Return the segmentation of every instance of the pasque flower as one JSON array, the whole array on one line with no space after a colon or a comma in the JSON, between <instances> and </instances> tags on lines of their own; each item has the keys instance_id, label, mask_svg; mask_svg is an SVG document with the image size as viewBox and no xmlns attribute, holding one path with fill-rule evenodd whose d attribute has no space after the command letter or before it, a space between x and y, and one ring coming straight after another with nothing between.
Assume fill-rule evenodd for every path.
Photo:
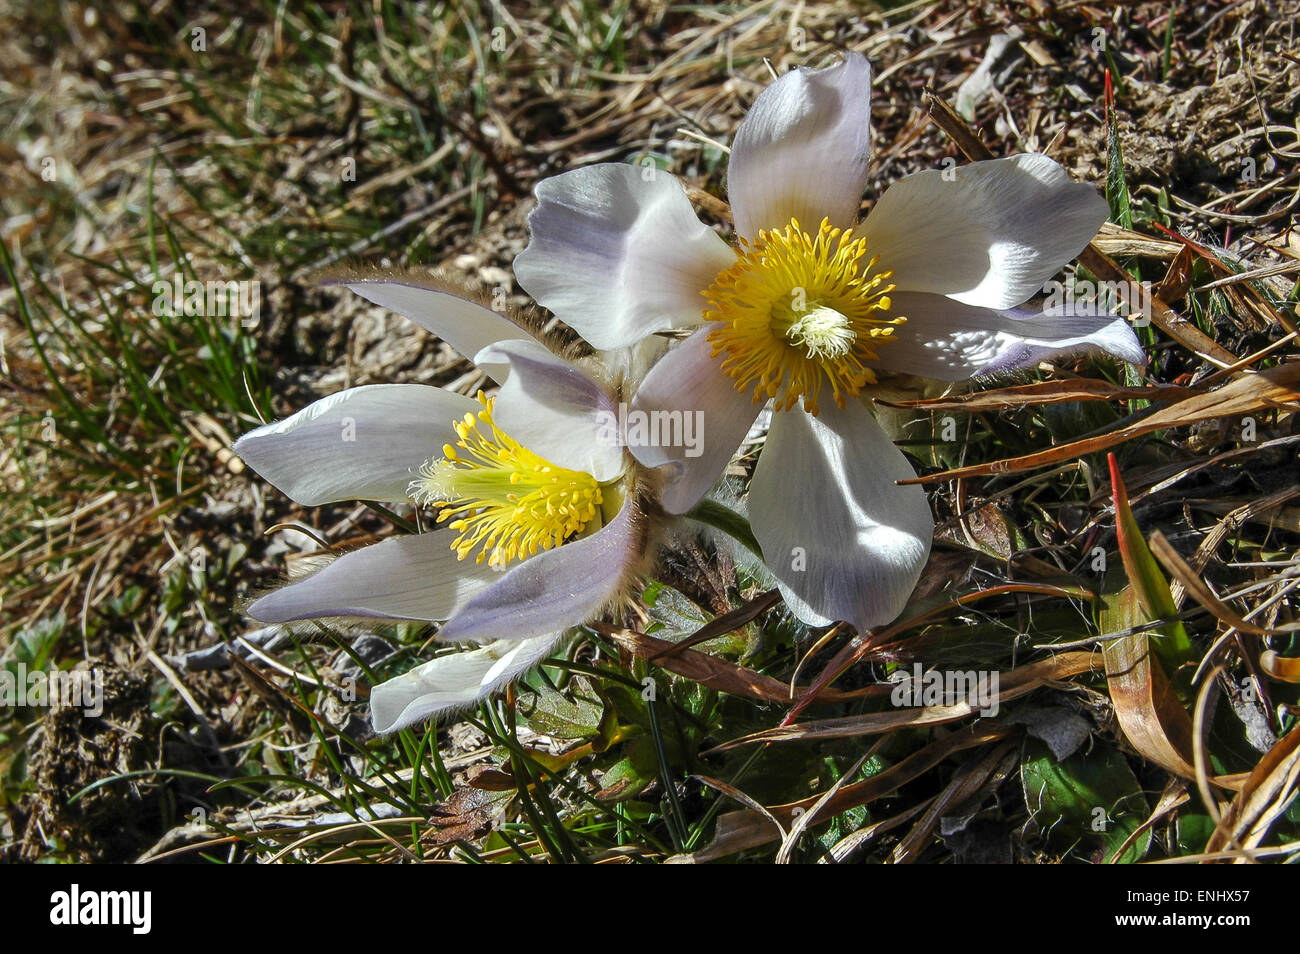
<instances>
[{"instance_id":1,"label":"pasque flower","mask_svg":"<svg viewBox=\"0 0 1300 954\"><path fill-rule=\"evenodd\" d=\"M300 504L315 505L344 500L402 501L412 498L434 511L443 528L393 538L343 555L318 572L257 599L247 612L265 623L329 617L361 617L441 621L440 640L483 644L476 649L438 657L374 688L370 699L374 729L384 733L473 703L524 672L547 655L567 629L588 620L620 597L647 552L648 521L642 506L644 469L617 444L599 438L614 410L620 376L586 348L552 350L517 321L457 294L449 285L421 276L354 273L333 281L414 321L445 340L502 385L494 397L471 398L432 386L413 384L370 385L344 390L239 438L234 449L258 473Z\"/></svg>"},{"instance_id":2,"label":"pasque flower","mask_svg":"<svg viewBox=\"0 0 1300 954\"><path fill-rule=\"evenodd\" d=\"M1033 153L907 176L886 190L863 221L857 222L868 173L870 68L863 56L850 54L829 69L789 71L760 93L732 139L727 189L739 245L734 249L696 218L681 181L665 173L624 164L596 164L547 179L537 185L538 207L530 214L531 243L515 261L515 276L531 295L599 348L617 349L674 329L690 334L651 369L635 395L633 409L645 411L703 410L704 452L693 458L672 447L632 447L637 458L672 475L662 499L668 512L685 513L710 489L769 398L777 408L747 496L753 531L790 607L814 626L842 619L862 628L888 622L904 607L928 555L934 524L922 489L895 483L915 474L863 401L884 374L905 374L951 382L1035 366L1042 359L1100 351L1137 364L1145 361L1139 343L1123 318L1048 315L1016 310L1088 243L1107 216L1107 205L1091 186L1072 182L1055 161Z\"/></svg>"}]
</instances>

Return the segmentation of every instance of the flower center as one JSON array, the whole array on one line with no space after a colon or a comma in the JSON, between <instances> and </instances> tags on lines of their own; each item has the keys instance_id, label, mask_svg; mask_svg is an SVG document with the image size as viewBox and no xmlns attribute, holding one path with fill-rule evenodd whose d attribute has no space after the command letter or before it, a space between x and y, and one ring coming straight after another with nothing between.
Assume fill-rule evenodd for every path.
<instances>
[{"instance_id":1,"label":"flower center","mask_svg":"<svg viewBox=\"0 0 1300 954\"><path fill-rule=\"evenodd\" d=\"M866 363L877 359L876 347L889 341L905 317L889 315L892 270L876 270L878 257L864 262L866 240L832 227L824 218L815 237L803 231L795 218L783 231L761 231L755 245L744 240L738 263L720 273L704 294L708 302L703 318L719 326L709 333L713 356L724 355L722 370L735 380L738 392L752 389L755 402L775 398L778 409L788 410L802 399L805 410L817 415L822 388L829 384L834 402L841 407L876 378Z\"/></svg>"},{"instance_id":2,"label":"flower center","mask_svg":"<svg viewBox=\"0 0 1300 954\"><path fill-rule=\"evenodd\" d=\"M468 413L454 426L459 438L455 445L444 445L442 459L429 460L419 471L419 478L411 483L409 491L419 503L437 508L439 520L454 517L448 528L461 532L452 545L461 560L481 546L476 562L497 566L557 546L586 527L596 516L602 502L602 490L593 475L556 466L518 443L498 428L492 417L493 400L478 394L482 410L475 414Z\"/></svg>"}]
</instances>

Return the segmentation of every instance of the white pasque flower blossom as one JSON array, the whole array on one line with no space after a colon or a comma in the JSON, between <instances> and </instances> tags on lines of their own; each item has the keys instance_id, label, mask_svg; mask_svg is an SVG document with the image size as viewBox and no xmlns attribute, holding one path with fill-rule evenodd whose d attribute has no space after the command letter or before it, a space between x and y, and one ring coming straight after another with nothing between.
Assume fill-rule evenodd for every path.
<instances>
[{"instance_id":1,"label":"white pasque flower blossom","mask_svg":"<svg viewBox=\"0 0 1300 954\"><path fill-rule=\"evenodd\" d=\"M237 440L234 450L263 477L300 504L316 505L345 500L403 501L413 498L450 520L442 529L394 538L347 553L314 574L263 596L247 609L254 618L270 624L331 616L440 621L439 640L482 644L473 650L440 656L372 689L371 711L374 730L384 733L473 704L545 659L567 629L592 618L619 598L640 569L648 544L640 466L624 449L600 437L614 411L613 394L620 385L598 355L561 356L539 341L524 326L424 276L354 273L331 281L405 316L440 337L502 384L494 398L470 398L441 388L411 383L355 387L324 398L284 420L258 428Z\"/></svg>"},{"instance_id":2,"label":"white pasque flower blossom","mask_svg":"<svg viewBox=\"0 0 1300 954\"><path fill-rule=\"evenodd\" d=\"M1015 310L1089 243L1107 216L1107 205L1092 186L1073 182L1057 163L1043 155L1027 154L906 176L886 190L861 224L857 219L868 174L870 67L862 55L851 53L831 68L791 70L760 93L735 134L729 159L728 192L740 249L733 249L696 217L681 181L667 174L624 164L597 164L545 179L535 189L539 205L530 215L531 243L514 262L516 277L531 295L600 349L620 348L673 328L693 332L649 371L632 404L640 411L703 410L704 453L689 458L680 448L632 447L646 466L672 468L662 501L670 513L685 513L711 488L769 398L777 408L747 496L753 530L789 606L814 626L842 619L862 629L888 622L902 610L928 557L934 523L922 488L895 482L915 476L911 466L878 425L862 398L882 373L950 381L1030 367L1050 357L1100 351L1137 364L1146 359L1124 319L1075 315L1055 317Z\"/></svg>"}]
</instances>

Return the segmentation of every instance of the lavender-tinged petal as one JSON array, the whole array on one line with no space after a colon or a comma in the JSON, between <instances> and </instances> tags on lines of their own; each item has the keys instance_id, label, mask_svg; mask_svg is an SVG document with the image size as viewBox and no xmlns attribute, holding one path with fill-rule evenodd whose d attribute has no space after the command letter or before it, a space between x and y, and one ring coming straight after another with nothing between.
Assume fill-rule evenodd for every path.
<instances>
[{"instance_id":1,"label":"lavender-tinged petal","mask_svg":"<svg viewBox=\"0 0 1300 954\"><path fill-rule=\"evenodd\" d=\"M370 278L351 280L332 280L325 284L345 284L351 291L376 304L402 315L445 341L464 357L471 359L485 348L499 341L520 338L523 331L518 324L482 304L466 299L445 286L435 277L404 276L400 279ZM503 379L508 366L504 364L489 364L480 368L497 382Z\"/></svg>"},{"instance_id":2,"label":"lavender-tinged petal","mask_svg":"<svg viewBox=\"0 0 1300 954\"><path fill-rule=\"evenodd\" d=\"M440 631L440 638L453 642L485 642L500 639L525 639L579 625L595 617L618 596L621 587L640 561L643 531L629 501L625 502L617 517L595 533L532 556L473 597Z\"/></svg>"},{"instance_id":3,"label":"lavender-tinged petal","mask_svg":"<svg viewBox=\"0 0 1300 954\"><path fill-rule=\"evenodd\" d=\"M616 479L625 468L624 455L615 438L616 409L605 391L580 370L535 341L515 340L492 345L476 356L476 363L508 362L512 370L496 399L492 416L501 429L530 450L556 465L590 474L602 483Z\"/></svg>"},{"instance_id":4,"label":"lavender-tinged petal","mask_svg":"<svg viewBox=\"0 0 1300 954\"><path fill-rule=\"evenodd\" d=\"M474 400L439 388L412 384L358 386L321 399L282 421L267 424L242 436L234 445L234 451L260 475L292 499L309 506L354 499L398 501L407 499L407 488L421 464L439 453L443 444L457 439L452 425L466 413L480 409Z\"/></svg>"},{"instance_id":5,"label":"lavender-tinged petal","mask_svg":"<svg viewBox=\"0 0 1300 954\"><path fill-rule=\"evenodd\" d=\"M1125 318L1066 312L1057 316L1021 310L999 311L966 305L943 296L920 293L896 293L893 302L893 311L909 319L897 328L894 341L879 348L880 365L884 370L946 381L955 381L1031 368L1046 360L1057 360L1082 355L1108 355L1141 367L1147 359L1139 341Z\"/></svg>"},{"instance_id":6,"label":"lavender-tinged petal","mask_svg":"<svg viewBox=\"0 0 1300 954\"><path fill-rule=\"evenodd\" d=\"M531 243L514 261L515 276L527 292L600 350L627 347L655 332L699 325L705 303L701 295L719 272L735 264L736 256L716 233L698 221L681 181L661 170L608 162L575 170L543 180L536 186L538 205L529 216Z\"/></svg>"},{"instance_id":7,"label":"lavender-tinged petal","mask_svg":"<svg viewBox=\"0 0 1300 954\"><path fill-rule=\"evenodd\" d=\"M868 255L879 255L878 269L893 270L892 281L899 290L943 294L970 305L1003 309L1024 303L1089 243L1108 216L1108 205L1092 185L1076 182L1053 160L1040 154L1026 154L974 163L951 170L925 170L893 182L872 209L859 231L867 239Z\"/></svg>"},{"instance_id":8,"label":"lavender-tinged petal","mask_svg":"<svg viewBox=\"0 0 1300 954\"><path fill-rule=\"evenodd\" d=\"M649 372L638 389L625 424L629 451L647 467L668 466L673 476L663 489L661 503L669 513L685 513L715 485L763 407L746 394L736 392L734 380L722 372L719 358L712 358L707 329L701 329L664 357Z\"/></svg>"},{"instance_id":9,"label":"lavender-tinged petal","mask_svg":"<svg viewBox=\"0 0 1300 954\"><path fill-rule=\"evenodd\" d=\"M895 481L916 476L907 460L887 437L863 404L852 400L844 410L830 403L816 418L800 410L776 413L753 478L748 499L751 526L789 607L803 621L818 626L844 619L861 630L890 622L904 608L926 562L933 534L933 521L924 491L917 485L898 486Z\"/></svg>"},{"instance_id":10,"label":"lavender-tinged petal","mask_svg":"<svg viewBox=\"0 0 1300 954\"><path fill-rule=\"evenodd\" d=\"M728 189L737 233L753 242L760 230L782 229L795 217L805 231L815 234L822 218L829 218L833 227L848 228L856 222L867 178L870 149L870 67L863 55L851 52L837 65L818 70L799 67L774 80L756 99L734 136L728 170Z\"/></svg>"},{"instance_id":11,"label":"lavender-tinged petal","mask_svg":"<svg viewBox=\"0 0 1300 954\"><path fill-rule=\"evenodd\" d=\"M268 623L331 617L364 617L435 621L449 618L499 575L485 564L476 564L472 558L460 561L450 546L458 534L447 529L434 532L401 536L345 554L312 576L281 588L255 601L247 611L252 618Z\"/></svg>"}]
</instances>

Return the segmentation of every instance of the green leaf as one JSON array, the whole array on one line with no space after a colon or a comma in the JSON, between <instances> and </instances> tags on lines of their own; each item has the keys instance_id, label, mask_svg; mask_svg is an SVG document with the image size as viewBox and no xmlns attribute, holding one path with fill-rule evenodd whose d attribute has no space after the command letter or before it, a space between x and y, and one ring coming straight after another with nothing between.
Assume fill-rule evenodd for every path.
<instances>
[{"instance_id":1,"label":"green leaf","mask_svg":"<svg viewBox=\"0 0 1300 954\"><path fill-rule=\"evenodd\" d=\"M614 764L601 778L601 790L599 796L602 800L620 801L637 797L658 779L658 764L653 740L647 736L642 736L630 741L626 748L627 756Z\"/></svg>"},{"instance_id":2,"label":"green leaf","mask_svg":"<svg viewBox=\"0 0 1300 954\"><path fill-rule=\"evenodd\" d=\"M1201 813L1188 813L1179 816L1176 825L1176 838L1181 855L1196 854L1203 852L1211 835L1215 829L1215 823L1208 815Z\"/></svg>"},{"instance_id":3,"label":"green leaf","mask_svg":"<svg viewBox=\"0 0 1300 954\"><path fill-rule=\"evenodd\" d=\"M563 694L544 684L521 693L518 702L518 711L532 729L540 734L563 740L576 740L594 737L599 733L604 707L583 677L576 677L570 685L570 695Z\"/></svg>"},{"instance_id":4,"label":"green leaf","mask_svg":"<svg viewBox=\"0 0 1300 954\"><path fill-rule=\"evenodd\" d=\"M1125 759L1118 751L1099 743L1086 753L1077 753L1058 763L1046 745L1033 739L1026 745L1026 757L1021 766L1021 777L1027 808L1047 843L1060 851L1068 851L1081 842L1099 848L1098 861L1109 861L1149 815L1149 807L1136 777ZM1135 863L1144 857L1150 845L1152 833L1148 830L1136 839L1118 860L1122 863Z\"/></svg>"},{"instance_id":5,"label":"green leaf","mask_svg":"<svg viewBox=\"0 0 1300 954\"><path fill-rule=\"evenodd\" d=\"M699 629L712 621L715 617L677 590L665 584L657 584L653 605L646 604L650 615L655 624L651 630L661 638L673 641L695 634ZM745 625L695 646L700 652L742 654L750 652L757 640L757 635L753 626Z\"/></svg>"},{"instance_id":6,"label":"green leaf","mask_svg":"<svg viewBox=\"0 0 1300 954\"><path fill-rule=\"evenodd\" d=\"M16 662L24 663L29 671L45 669L66 627L66 620L61 613L53 617L39 620L31 626L20 631L14 639L13 658Z\"/></svg>"},{"instance_id":7,"label":"green leaf","mask_svg":"<svg viewBox=\"0 0 1300 954\"><path fill-rule=\"evenodd\" d=\"M1107 155L1106 196L1110 209L1110 220L1117 225L1130 230L1133 224L1130 195L1126 183L1123 155L1119 140L1118 125L1113 100L1108 103L1107 118L1107 136L1108 144Z\"/></svg>"},{"instance_id":8,"label":"green leaf","mask_svg":"<svg viewBox=\"0 0 1300 954\"><path fill-rule=\"evenodd\" d=\"M1118 543L1126 574L1148 621L1177 616L1178 612L1166 580L1148 546L1130 508L1125 486L1120 476L1116 457L1112 452L1108 456L1114 497ZM1192 657L1192 646L1187 633L1180 620L1163 626L1159 631L1165 638L1152 640L1157 653L1170 672L1174 672Z\"/></svg>"},{"instance_id":9,"label":"green leaf","mask_svg":"<svg viewBox=\"0 0 1300 954\"><path fill-rule=\"evenodd\" d=\"M660 638L672 638L679 635L692 633L712 620L712 616L677 590L665 584L657 584L653 606L647 603L647 608L651 618L668 630L668 634Z\"/></svg>"}]
</instances>

